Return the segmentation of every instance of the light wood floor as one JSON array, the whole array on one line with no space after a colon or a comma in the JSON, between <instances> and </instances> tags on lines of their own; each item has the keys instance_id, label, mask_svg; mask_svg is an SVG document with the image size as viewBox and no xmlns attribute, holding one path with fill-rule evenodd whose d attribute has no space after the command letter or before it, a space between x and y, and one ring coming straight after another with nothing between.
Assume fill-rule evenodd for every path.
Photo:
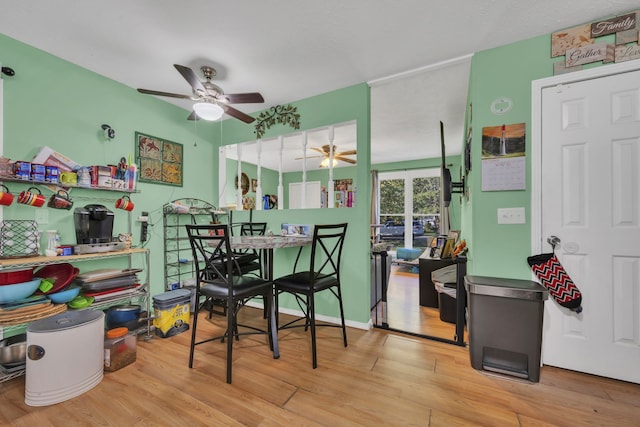
<instances>
[{"instance_id":1,"label":"light wood floor","mask_svg":"<svg viewBox=\"0 0 640 427\"><path fill-rule=\"evenodd\" d=\"M234 352L233 385L225 384L225 345L215 342L198 346L193 370L188 368L189 331L166 339L154 338L149 342L139 341L136 362L115 372L107 373L101 383L79 397L48 407L29 407L24 404L24 377L0 384L0 426L208 426L231 425L266 426L464 426L473 425L496 426L629 426L640 425L640 386L547 367L543 367L539 384L489 374L471 369L467 348L421 339L377 329L348 331L349 347L343 348L338 328L324 328L319 333L318 348L319 366L314 371L311 367L309 336L301 330L280 331L281 359L273 360L264 336L242 337ZM202 313L198 332L214 333L223 322L217 315L211 322ZM263 324L262 311L245 307L241 318L248 323Z\"/></svg>"},{"instance_id":2,"label":"light wood floor","mask_svg":"<svg viewBox=\"0 0 640 427\"><path fill-rule=\"evenodd\" d=\"M387 321L389 328L416 334L426 335L453 340L455 335L455 324L441 321L439 308L423 307L419 305L419 276L407 266L392 265L387 294ZM381 315L380 307L377 307L379 316Z\"/></svg>"}]
</instances>

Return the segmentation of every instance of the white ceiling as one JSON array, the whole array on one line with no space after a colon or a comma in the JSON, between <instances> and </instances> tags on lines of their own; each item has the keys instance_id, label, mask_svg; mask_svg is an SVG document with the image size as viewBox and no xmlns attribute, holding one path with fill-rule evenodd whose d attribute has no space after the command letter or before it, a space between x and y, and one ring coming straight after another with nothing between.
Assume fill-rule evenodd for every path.
<instances>
[{"instance_id":1,"label":"white ceiling","mask_svg":"<svg viewBox=\"0 0 640 427\"><path fill-rule=\"evenodd\" d=\"M265 99L265 104L236 104L237 109L250 113L275 105L288 103L362 82L370 82L372 86L372 164L440 156L439 120L444 122L448 154L459 153L465 109L469 54L639 8L637 0L539 0L530 2L507 0L474 0L439 2L419 0L321 0L317 1L285 0L194 0L186 1L164 0L26 0L16 1L0 0L0 32L129 86L190 95L190 87L174 68L173 63L188 66L198 73L201 65L212 65L219 71L214 81L228 93L260 91ZM191 111L191 102L184 100L161 98Z\"/></svg>"}]
</instances>

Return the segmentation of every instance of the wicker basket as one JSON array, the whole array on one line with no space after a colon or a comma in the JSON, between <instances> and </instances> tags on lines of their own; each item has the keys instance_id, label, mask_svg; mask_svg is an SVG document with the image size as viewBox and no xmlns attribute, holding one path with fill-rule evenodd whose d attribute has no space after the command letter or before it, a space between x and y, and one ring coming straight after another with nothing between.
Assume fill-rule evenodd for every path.
<instances>
[{"instance_id":1,"label":"wicker basket","mask_svg":"<svg viewBox=\"0 0 640 427\"><path fill-rule=\"evenodd\" d=\"M5 220L0 223L0 259L31 257L38 256L39 242L39 234L36 222L31 220Z\"/></svg>"}]
</instances>

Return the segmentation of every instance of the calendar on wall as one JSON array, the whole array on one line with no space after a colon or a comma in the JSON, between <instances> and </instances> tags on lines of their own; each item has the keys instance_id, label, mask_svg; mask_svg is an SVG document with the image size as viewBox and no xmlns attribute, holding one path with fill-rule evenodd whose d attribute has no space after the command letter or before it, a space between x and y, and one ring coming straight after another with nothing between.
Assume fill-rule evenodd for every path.
<instances>
[{"instance_id":1,"label":"calendar on wall","mask_svg":"<svg viewBox=\"0 0 640 427\"><path fill-rule=\"evenodd\" d=\"M482 191L526 190L526 163L525 140L525 123L503 125L483 128L482 137Z\"/></svg>"}]
</instances>

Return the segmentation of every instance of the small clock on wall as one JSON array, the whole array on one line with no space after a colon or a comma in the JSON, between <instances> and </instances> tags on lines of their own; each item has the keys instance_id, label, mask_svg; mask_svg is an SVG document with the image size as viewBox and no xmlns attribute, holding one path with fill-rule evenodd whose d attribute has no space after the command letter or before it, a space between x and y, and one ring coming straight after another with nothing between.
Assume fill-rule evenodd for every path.
<instances>
[{"instance_id":1,"label":"small clock on wall","mask_svg":"<svg viewBox=\"0 0 640 427\"><path fill-rule=\"evenodd\" d=\"M510 98L506 97L500 97L496 99L491 103L491 112L496 115L502 115L510 111L513 106L513 102Z\"/></svg>"}]
</instances>

